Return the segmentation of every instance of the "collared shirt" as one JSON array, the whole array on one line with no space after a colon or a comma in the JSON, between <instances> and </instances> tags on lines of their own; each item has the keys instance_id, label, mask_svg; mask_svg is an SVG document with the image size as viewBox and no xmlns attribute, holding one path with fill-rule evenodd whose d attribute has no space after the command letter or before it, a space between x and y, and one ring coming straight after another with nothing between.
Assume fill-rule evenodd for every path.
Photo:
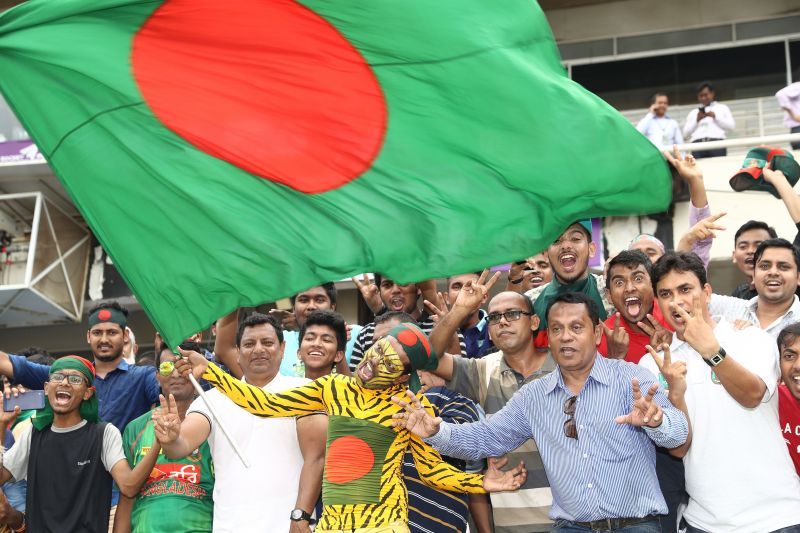
<instances>
[{"instance_id":1,"label":"collared shirt","mask_svg":"<svg viewBox=\"0 0 800 533\"><path fill-rule=\"evenodd\" d=\"M780 90L775 95L781 108L791 110L795 115L800 116L800 82L795 82ZM784 116L783 123L789 129L800 126L800 122L794 120L790 114L784 111Z\"/></svg>"},{"instance_id":2,"label":"collared shirt","mask_svg":"<svg viewBox=\"0 0 800 533\"><path fill-rule=\"evenodd\" d=\"M763 330L776 340L780 332L787 326L800 320L800 300L795 294L792 304L783 315L771 323L762 325L757 315L759 297L757 296L747 301L736 297L713 294L710 301L709 310L712 315L720 315L730 322L740 319L750 321L757 327Z\"/></svg>"},{"instance_id":3,"label":"collared shirt","mask_svg":"<svg viewBox=\"0 0 800 533\"><path fill-rule=\"evenodd\" d=\"M493 350L494 346L489 336L489 327L486 310L478 309L479 319L477 325L467 328L461 328L460 332L463 336L466 348L465 356L469 358L477 358L482 356Z\"/></svg>"},{"instance_id":4,"label":"collared shirt","mask_svg":"<svg viewBox=\"0 0 800 533\"><path fill-rule=\"evenodd\" d=\"M121 359L116 369L109 372L104 378L97 376L94 381L98 403L98 410L101 420L109 422L122 432L129 422L149 411L152 405L159 401L160 388L155 376L155 366L133 366ZM30 389L44 389L44 383L49 379L49 366L32 363L22 356L10 355L14 373L14 381Z\"/></svg>"},{"instance_id":5,"label":"collared shirt","mask_svg":"<svg viewBox=\"0 0 800 533\"><path fill-rule=\"evenodd\" d=\"M683 144L684 139L677 121L665 115L661 117L656 116L653 112L648 112L644 118L637 124L637 130L643 134L656 146L663 149L671 149L674 144Z\"/></svg>"},{"instance_id":6,"label":"collared shirt","mask_svg":"<svg viewBox=\"0 0 800 533\"><path fill-rule=\"evenodd\" d=\"M568 417L563 413L565 401L575 395L565 387L560 369L521 388L502 410L483 422L459 425L441 424L438 434L426 440L445 455L474 459L480 457L501 455L532 437L538 445L553 494L551 518L578 521L592 521L607 518L643 517L668 512L656 478L654 444L672 449L684 443L688 434L688 423L683 413L671 405L662 389L656 392L654 399L663 409L663 420L658 428L641 428L617 424L614 418L631 412L633 401L631 381L637 377L644 392L656 381L655 376L644 368L619 360L609 360L597 354L590 374L576 401L575 419L578 433L577 440L566 437L563 426Z\"/></svg>"},{"instance_id":7,"label":"collared shirt","mask_svg":"<svg viewBox=\"0 0 800 533\"><path fill-rule=\"evenodd\" d=\"M605 276L601 274L590 273L598 289L598 293L600 294L601 301L597 302L599 306L605 309L607 314L610 315L616 312L616 308L611 301L605 289L606 285ZM525 295L534 303L539 296L549 284L549 282L525 292Z\"/></svg>"},{"instance_id":8,"label":"collared shirt","mask_svg":"<svg viewBox=\"0 0 800 533\"><path fill-rule=\"evenodd\" d=\"M735 122L729 108L724 104L715 101L704 107L709 111L714 112L715 117L705 117L698 122L697 118L699 110L699 103L698 107L689 112L684 129L684 137L688 136L690 142L700 139L708 138L715 139L726 139L726 130L731 131L735 129Z\"/></svg>"}]
</instances>

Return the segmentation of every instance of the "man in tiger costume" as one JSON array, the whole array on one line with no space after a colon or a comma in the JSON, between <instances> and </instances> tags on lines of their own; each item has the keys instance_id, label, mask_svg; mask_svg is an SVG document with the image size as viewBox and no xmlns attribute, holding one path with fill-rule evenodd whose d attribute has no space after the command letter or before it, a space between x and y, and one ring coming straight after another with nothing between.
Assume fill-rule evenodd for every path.
<instances>
[{"instance_id":1,"label":"man in tiger costume","mask_svg":"<svg viewBox=\"0 0 800 533\"><path fill-rule=\"evenodd\" d=\"M197 378L203 377L238 405L253 414L265 417L300 416L325 410L329 418L323 488L323 513L316 532L405 533L409 531L407 523L407 491L402 478L401 466L404 453L410 449L422 480L436 489L473 493L515 490L524 483L526 473L523 463L506 472L500 470L502 462L492 462L485 474L466 474L447 464L436 451L408 431L394 428L392 416L404 410L390 400L392 396L404 394L406 383L413 390L420 388L416 370L436 368L437 360L424 333L412 324L400 324L368 350L353 376L329 375L305 385L279 393L270 393L232 378L196 352L181 352L186 358L175 366L185 375L191 371ZM162 416L158 421L162 435L173 435L181 422L171 415L168 403L162 398ZM423 405L433 414L433 409L422 395Z\"/></svg>"}]
</instances>

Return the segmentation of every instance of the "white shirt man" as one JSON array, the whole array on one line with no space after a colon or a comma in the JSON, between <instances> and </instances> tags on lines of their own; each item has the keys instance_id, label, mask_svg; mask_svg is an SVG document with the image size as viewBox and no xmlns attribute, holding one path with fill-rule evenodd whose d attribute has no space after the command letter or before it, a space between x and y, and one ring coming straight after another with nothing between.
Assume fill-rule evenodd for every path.
<instances>
[{"instance_id":1,"label":"white shirt man","mask_svg":"<svg viewBox=\"0 0 800 533\"><path fill-rule=\"evenodd\" d=\"M800 126L800 97L800 82L795 82L780 90L775 95L781 108L785 111L784 120L784 125L791 130Z\"/></svg>"},{"instance_id":2,"label":"white shirt man","mask_svg":"<svg viewBox=\"0 0 800 533\"><path fill-rule=\"evenodd\" d=\"M637 124L637 130L643 134L656 146L663 149L671 149L673 144L683 144L684 140L683 136L676 120L669 117L666 114L668 107L668 97L664 94L658 93L653 96L650 108L646 116Z\"/></svg>"},{"instance_id":3,"label":"white shirt man","mask_svg":"<svg viewBox=\"0 0 800 533\"><path fill-rule=\"evenodd\" d=\"M735 121L730 110L727 106L716 101L712 101L711 103L705 106L705 113L713 112L715 117L705 116L698 122L699 109L694 109L688 114L684 128L684 136L689 137L689 142L694 142L701 139L726 139L726 131L731 131L735 129Z\"/></svg>"}]
</instances>

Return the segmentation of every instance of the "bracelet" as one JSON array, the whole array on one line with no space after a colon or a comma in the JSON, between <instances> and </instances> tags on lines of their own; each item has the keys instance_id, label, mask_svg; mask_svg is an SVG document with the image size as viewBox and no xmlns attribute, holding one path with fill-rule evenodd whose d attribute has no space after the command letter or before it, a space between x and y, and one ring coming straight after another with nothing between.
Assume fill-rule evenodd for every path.
<instances>
[{"instance_id":1,"label":"bracelet","mask_svg":"<svg viewBox=\"0 0 800 533\"><path fill-rule=\"evenodd\" d=\"M515 280L512 280L509 276L508 282L512 284L520 284L523 282L524 278L525 277L521 277Z\"/></svg>"},{"instance_id":2,"label":"bracelet","mask_svg":"<svg viewBox=\"0 0 800 533\"><path fill-rule=\"evenodd\" d=\"M15 533L21 533L26 531L27 529L26 517L25 513L21 513L22 515L22 524L18 527L20 528L11 528L11 530Z\"/></svg>"}]
</instances>

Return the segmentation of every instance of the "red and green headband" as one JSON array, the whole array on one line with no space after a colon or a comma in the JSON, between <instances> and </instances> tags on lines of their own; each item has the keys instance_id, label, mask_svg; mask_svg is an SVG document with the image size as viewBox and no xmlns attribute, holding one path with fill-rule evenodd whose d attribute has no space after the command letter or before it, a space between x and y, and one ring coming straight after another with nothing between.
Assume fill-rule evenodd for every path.
<instances>
[{"instance_id":1,"label":"red and green headband","mask_svg":"<svg viewBox=\"0 0 800 533\"><path fill-rule=\"evenodd\" d=\"M428 337L415 325L408 323L402 323L391 330L388 334L396 339L401 344L409 359L413 370L411 374L411 378L409 382L409 388L415 392L419 390L421 384L415 371L420 370L431 371L436 369L438 365L438 358L431 346Z\"/></svg>"},{"instance_id":2,"label":"red and green headband","mask_svg":"<svg viewBox=\"0 0 800 533\"><path fill-rule=\"evenodd\" d=\"M119 325L121 329L125 329L127 325L127 318L123 312L114 308L101 308L92 313L89 317L88 322L90 328L101 323L113 323Z\"/></svg>"}]
</instances>

